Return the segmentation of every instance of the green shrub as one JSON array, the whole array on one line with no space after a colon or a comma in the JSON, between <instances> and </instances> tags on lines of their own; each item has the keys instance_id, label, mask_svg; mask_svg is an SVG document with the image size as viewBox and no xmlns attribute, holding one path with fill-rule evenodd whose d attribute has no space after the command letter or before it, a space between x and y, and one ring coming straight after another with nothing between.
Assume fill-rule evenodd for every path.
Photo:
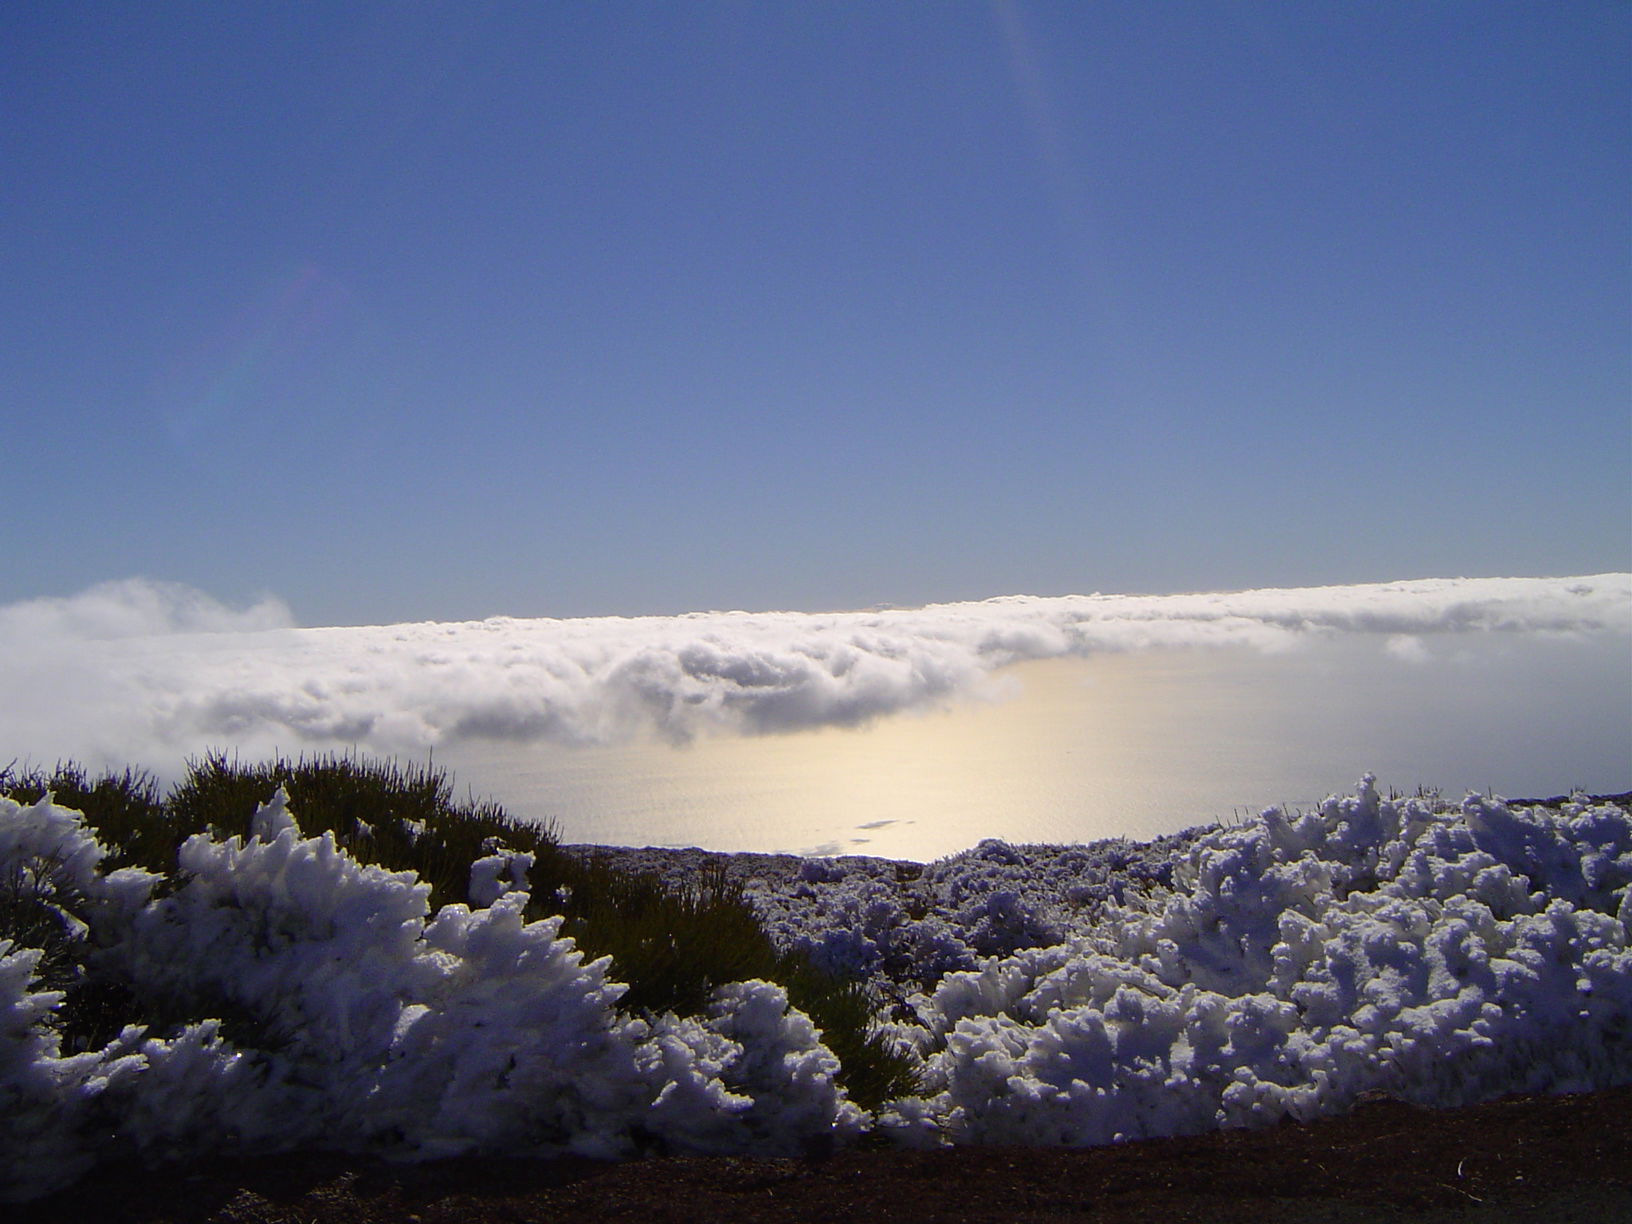
<instances>
[{"instance_id":1,"label":"green shrub","mask_svg":"<svg viewBox=\"0 0 1632 1224\"><path fill-rule=\"evenodd\" d=\"M51 879L52 863L37 860L12 862L0 871L0 939L9 940L14 947L40 950L43 954L35 969L41 990L65 990L79 978L84 954L84 930L79 913L85 900L72 887Z\"/></svg>"},{"instance_id":2,"label":"green shrub","mask_svg":"<svg viewBox=\"0 0 1632 1224\"><path fill-rule=\"evenodd\" d=\"M447 774L434 768L363 757L327 755L247 765L214 752L189 763L188 774L165 801L172 818L189 833L207 831L218 837L249 835L253 813L282 785L303 833L311 837L328 831L355 860L393 871L412 870L431 887L431 906L467 901L471 863L498 850L534 853L540 862L560 857L554 828L517 822L492 801L455 800Z\"/></svg>"},{"instance_id":3,"label":"green shrub","mask_svg":"<svg viewBox=\"0 0 1632 1224\"><path fill-rule=\"evenodd\" d=\"M186 835L179 832L159 794L158 783L149 772L127 768L117 773L109 771L93 781L79 764L61 761L52 771L34 770L18 771L14 764L0 771L0 793L20 803L34 804L49 790L59 806L80 811L102 845L111 852L104 862L105 871L124 866L140 866L165 874L174 866L176 849Z\"/></svg>"},{"instance_id":4,"label":"green shrub","mask_svg":"<svg viewBox=\"0 0 1632 1224\"><path fill-rule=\"evenodd\" d=\"M639 1012L697 1013L717 986L755 978L782 984L793 1006L809 1014L844 1069L839 1077L854 1100L868 1109L916 1089L915 1066L877 1031L872 998L865 982L843 979L816 967L802 953L778 951L745 897L742 882L728 880L723 867L691 886L673 886L654 874L621 872L601 857L579 862L566 860L564 904L552 907L534 872L533 905L542 912L565 912L564 930L590 955L612 955L618 977L631 985L623 1005Z\"/></svg>"}]
</instances>

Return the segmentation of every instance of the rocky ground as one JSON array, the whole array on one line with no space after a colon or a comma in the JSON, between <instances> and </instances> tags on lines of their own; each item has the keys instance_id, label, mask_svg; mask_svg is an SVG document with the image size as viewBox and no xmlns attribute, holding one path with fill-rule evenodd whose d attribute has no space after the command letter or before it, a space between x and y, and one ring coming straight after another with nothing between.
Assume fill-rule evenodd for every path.
<instances>
[{"instance_id":1,"label":"rocky ground","mask_svg":"<svg viewBox=\"0 0 1632 1224\"><path fill-rule=\"evenodd\" d=\"M1102 1224L1274 1224L1278 1222L1501 1221L1506 1224L1632 1221L1632 1087L1576 1096L1520 1097L1464 1109L1429 1111L1386 1100L1365 1103L1347 1116L1319 1122L1086 1149L959 1148L927 1152L858 1149L822 1159L664 1158L612 1164L575 1160L457 1160L403 1166L334 1154L294 1155L157 1170L111 1168L48 1200L0 1211L12 1224L204 1224L467 1224L554 1220L723 1221L931 1221L962 1222L1093 1221Z\"/></svg>"}]
</instances>

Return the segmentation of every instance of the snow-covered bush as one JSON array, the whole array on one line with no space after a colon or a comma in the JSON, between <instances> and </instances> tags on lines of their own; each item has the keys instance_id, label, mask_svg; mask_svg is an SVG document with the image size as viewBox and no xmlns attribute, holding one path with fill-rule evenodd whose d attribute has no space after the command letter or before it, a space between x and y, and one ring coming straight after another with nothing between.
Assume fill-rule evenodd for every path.
<instances>
[{"instance_id":1,"label":"snow-covered bush","mask_svg":"<svg viewBox=\"0 0 1632 1224\"><path fill-rule=\"evenodd\" d=\"M62 992L33 990L41 950L16 948L10 939L0 939L0 1118L4 1118L4 1159L0 1163L0 1199L27 1197L46 1191L82 1173L92 1160L78 1139L88 1098L88 1082L99 1059L93 1055L64 1059L60 1052L60 1039L49 1023L52 1010L62 1001Z\"/></svg>"},{"instance_id":2,"label":"snow-covered bush","mask_svg":"<svg viewBox=\"0 0 1632 1224\"><path fill-rule=\"evenodd\" d=\"M146 904L156 878L144 870L125 867L103 875L98 869L108 854L73 812L56 806L48 795L26 806L0 796L0 878L5 895L0 904L0 1119L0 1200L33 1196L72 1179L95 1161L97 1144L105 1142L146 1155L172 1154L189 1146L189 1140L219 1129L209 1103L246 1084L241 1061L220 1046L213 1023L184 1026L169 1040L146 1040L141 1029L131 1026L101 1050L63 1053L60 1017L65 989L39 989L41 966L50 959L51 986L75 986L82 981L86 962L102 953L96 936L121 928ZM185 1107L175 1110L168 1093L186 1065ZM201 1086L212 1077L220 1081L197 1109ZM16 940L26 932L45 947L21 947ZM125 1118L141 1119L132 1133L120 1125Z\"/></svg>"},{"instance_id":3,"label":"snow-covered bush","mask_svg":"<svg viewBox=\"0 0 1632 1224\"><path fill-rule=\"evenodd\" d=\"M779 879L752 881L747 892L770 932L783 946L809 954L818 965L838 973L868 975L902 985L930 987L952 971L974 969L983 957L1054 944L1093 924L1106 905L1170 884L1175 856L1200 834L1194 830L1142 844L1116 839L1089 846L1016 846L990 838L970 850L911 871L886 860L859 858L811 860L802 866L791 890Z\"/></svg>"},{"instance_id":4,"label":"snow-covered bush","mask_svg":"<svg viewBox=\"0 0 1632 1224\"><path fill-rule=\"evenodd\" d=\"M776 984L754 981L720 987L704 1018L678 1021L668 1017L658 1024L658 1043L668 1067L652 1125L672 1150L709 1154L745 1150L783 1156L851 1140L868 1128L869 1117L846 1097L836 1078L841 1066L807 1016L789 1009L785 991Z\"/></svg>"},{"instance_id":5,"label":"snow-covered bush","mask_svg":"<svg viewBox=\"0 0 1632 1224\"><path fill-rule=\"evenodd\" d=\"M26 862L41 880L72 882L94 927L94 965L119 980L150 1015L205 1016L157 1034L133 1024L100 1050L65 1056L52 1020L64 993L35 988L40 951L0 945L0 1197L25 1198L66 1183L100 1157L132 1153L155 1158L223 1150L262 1151L317 1145L421 1158L470 1152L628 1155L655 1141L682 1150L787 1150L853 1136L867 1121L836 1083L838 1061L779 987L757 981L722 987L705 1017L639 1019L617 1008L625 987L609 979L610 959L586 960L555 918L526 921L527 892L511 886L481 909L452 903L431 914L427 887L412 874L358 864L328 834L304 838L282 790L255 813L248 838L194 835L181 848L176 887L154 899L147 872L96 873L102 851L72 813L44 799L28 808L0 798L0 872ZM511 862L511 885L525 881L525 863Z\"/></svg>"},{"instance_id":6,"label":"snow-covered bush","mask_svg":"<svg viewBox=\"0 0 1632 1224\"><path fill-rule=\"evenodd\" d=\"M77 813L56 806L48 796L25 806L0 795L0 937L29 941L42 952L33 971L45 975L52 985L65 985L74 980L84 956L92 917L104 911L127 913L144 902L156 877L138 868L123 868L105 874L99 869L109 853L85 827Z\"/></svg>"},{"instance_id":7,"label":"snow-covered bush","mask_svg":"<svg viewBox=\"0 0 1632 1224\"><path fill-rule=\"evenodd\" d=\"M358 862L331 829L306 837L281 789L229 838L200 832L182 844L172 878L107 866L108 852L76 814L44 798L26 805L0 799L0 1200L38 1196L110 1156L169 1157L324 1146L413 1158L473 1153L807 1152L850 1140L873 1125L903 1142L1095 1143L1323 1115L1376 1090L1425 1104L1457 1104L1508 1092L1589 1089L1632 1081L1632 818L1623 807L1575 800L1557 811L1471 797L1459 807L1383 799L1368 776L1356 793L1303 814L1272 809L1241 828L1198 830L1153 842L1050 848L989 842L925 868L870 859L806 861L748 891L777 941L870 982L882 1029L919 1071L920 1088L869 1115L849 1097L835 1048L851 1059L861 1021L828 1040L788 996L817 989L792 959L786 979L716 983L693 1013L631 1008L612 959L587 957L555 916L540 918L529 887L532 852L499 848L465 863L464 899L437 906L417 873ZM62 1022L75 991L111 983L132 1014L93 1041Z\"/></svg>"},{"instance_id":8,"label":"snow-covered bush","mask_svg":"<svg viewBox=\"0 0 1632 1224\"><path fill-rule=\"evenodd\" d=\"M1627 884L1632 878L1632 825L1623 809L1575 803L1556 813L1471 797L1459 811L1439 811L1421 800L1383 801L1368 776L1357 794L1301 816L1271 809L1255 824L1203 835L1173 867L1171 891L1107 907L1097 922L1061 945L988 960L979 970L950 974L916 1009L928 1031L925 1097L896 1106L883 1125L921 1140L931 1123L954 1141L1092 1143L1323 1114L1345 1108L1365 1091L1381 1091L1426 1104L1461 1104L1504 1092L1584 1089L1632 1081L1632 951L1628 951Z\"/></svg>"}]
</instances>

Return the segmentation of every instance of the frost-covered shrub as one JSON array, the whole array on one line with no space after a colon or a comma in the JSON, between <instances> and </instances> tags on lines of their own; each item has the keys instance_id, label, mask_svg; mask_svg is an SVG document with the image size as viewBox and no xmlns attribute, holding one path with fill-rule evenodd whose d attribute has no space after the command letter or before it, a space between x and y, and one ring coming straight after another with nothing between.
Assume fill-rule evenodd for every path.
<instances>
[{"instance_id":1,"label":"frost-covered shrub","mask_svg":"<svg viewBox=\"0 0 1632 1224\"><path fill-rule=\"evenodd\" d=\"M139 871L97 875L101 850L72 813L43 800L29 809L0 800L0 866L41 860L41 879L73 881L97 930L96 959L155 1014L222 1015L155 1033L133 1024L100 1049L64 1056L52 1018L64 996L34 983L40 952L0 942L0 1196L30 1197L67 1182L99 1158L128 1153L153 1158L321 1145L425 1158L470 1152L628 1155L653 1142L683 1150L790 1150L854 1136L868 1120L837 1083L838 1061L780 987L761 982L723 986L700 1018L632 1017L617 1006L627 988L609 979L610 959L587 960L553 918L528 921L524 858L505 860L510 885L479 909L452 903L431 914L427 887L412 874L357 863L329 833L304 838L282 790L249 821L249 836L190 838L180 849L176 887L151 899L152 877ZM501 882L489 863L477 872Z\"/></svg>"},{"instance_id":2,"label":"frost-covered shrub","mask_svg":"<svg viewBox=\"0 0 1632 1224\"><path fill-rule=\"evenodd\" d=\"M140 1027L129 1027L105 1048L75 1054L62 1051L64 989L40 989L40 968L49 962L54 986L81 987L87 962L99 954L99 934L119 929L146 903L155 878L141 869L121 868L104 875L98 869L109 854L72 811L56 806L48 793L26 806L0 797L0 875L6 895L0 907L0 1047L0 1200L36 1196L67 1182L94 1162L96 1145L111 1145L145 1155L169 1149L172 1140L193 1138L205 1120L195 1108L174 1109L160 1100L181 1063L210 1064L210 1073L231 1072L230 1056L223 1063L212 1026L186 1028L168 1042L144 1040ZM17 939L25 931L45 946L25 947ZM187 1096L191 1098L202 1076L190 1075Z\"/></svg>"},{"instance_id":3,"label":"frost-covered shrub","mask_svg":"<svg viewBox=\"0 0 1632 1224\"><path fill-rule=\"evenodd\" d=\"M1088 846L1015 846L994 839L908 874L898 864L867 858L812 860L802 866L791 889L780 879L759 879L747 893L775 939L782 945L808 954L817 964L838 974L869 975L903 986L929 988L950 972L973 969L983 957L1058 943L1091 924L1106 906L1170 885L1174 856L1200 834L1191 831L1143 844L1117 839Z\"/></svg>"},{"instance_id":4,"label":"frost-covered shrub","mask_svg":"<svg viewBox=\"0 0 1632 1224\"><path fill-rule=\"evenodd\" d=\"M73 762L62 762L51 770L17 770L13 765L0 770L0 794L29 807L50 793L58 806L80 812L90 833L104 850L103 867L143 866L163 873L173 864L175 849L181 839L176 825L169 819L160 800L157 781L147 772L129 768L93 777ZM269 787L257 800L270 793Z\"/></svg>"},{"instance_id":5,"label":"frost-covered shrub","mask_svg":"<svg viewBox=\"0 0 1632 1224\"><path fill-rule=\"evenodd\" d=\"M450 1155L468 1151L516 1153L566 1151L609 1158L632 1151L631 1128L640 1122L654 1092L637 1054L645 1026L615 1011L625 987L607 980L608 959L586 963L570 939L559 938L560 919L524 922L525 894L510 892L485 909L445 906L423 931L409 974L406 1005L399 1010L389 1043L371 1062L369 1091L349 1098L351 1127L367 1140L398 1144L413 1155Z\"/></svg>"},{"instance_id":6,"label":"frost-covered shrub","mask_svg":"<svg viewBox=\"0 0 1632 1224\"><path fill-rule=\"evenodd\" d=\"M709 1154L740 1151L784 1155L851 1140L867 1128L870 1118L849 1100L836 1079L841 1066L807 1016L789 1008L786 992L776 984L754 981L729 985L717 991L705 1017L680 1021L668 1016L657 1024L656 1041L664 1059L666 1083L655 1106L651 1126L675 1150Z\"/></svg>"},{"instance_id":7,"label":"frost-covered shrub","mask_svg":"<svg viewBox=\"0 0 1632 1224\"><path fill-rule=\"evenodd\" d=\"M37 949L17 949L9 939L0 939L0 1118L4 1119L0 1150L0 1201L38 1195L74 1178L92 1163L78 1134L84 1123L88 1083L98 1059L92 1055L63 1059L59 1039L49 1022L52 1010L62 999L61 991L35 991L35 972L42 953Z\"/></svg>"},{"instance_id":8,"label":"frost-covered shrub","mask_svg":"<svg viewBox=\"0 0 1632 1224\"><path fill-rule=\"evenodd\" d=\"M1272 809L1256 824L1201 836L1172 870L1172 892L1106 909L1101 920L1058 947L1028 950L946 978L917 1008L928 1032L925 1096L888 1110L882 1125L919 1141L933 1128L958 1141L1091 1143L1330 1113L1374 1089L1426 1104L1459 1104L1505 1092L1585 1089L1632 1081L1632 961L1626 921L1632 823L1623 809L1575 803L1556 814L1471 797L1459 811L1436 810L1424 801L1385 802L1368 776L1357 794L1301 816Z\"/></svg>"},{"instance_id":9,"label":"frost-covered shrub","mask_svg":"<svg viewBox=\"0 0 1632 1224\"><path fill-rule=\"evenodd\" d=\"M560 937L561 918L526 922L527 892L512 887L478 910L456 903L428 916L427 889L408 874L360 866L335 847L332 837L300 838L282 792L255 817L255 839L191 840L181 852L186 884L144 912L133 932L129 971L144 988L205 991L249 1012L271 1036L273 1064L289 1091L304 1098L301 1128L288 1127L286 1142L335 1141L429 1155L482 1152L565 1151L601 1156L626 1155L664 1083L652 1081L653 1061L640 1053L650 1028L616 1010L626 987L608 980L609 959L586 962L572 940ZM836 1093L830 1080L837 1065L802 1014L786 1014L786 997L775 991L776 1022L751 1030L719 1020L718 1001L707 1023L738 1047L721 1066L728 1088L747 1098L747 1117L773 1117L773 1123L737 1129L727 1149L809 1127L779 1095L815 1093L827 1109ZM826 1058L827 1081L735 1073L736 1067L783 1056L781 1025L808 1037L804 1058ZM508 862L513 882L524 875L525 863ZM664 1073L691 1074L670 1057Z\"/></svg>"},{"instance_id":10,"label":"frost-covered shrub","mask_svg":"<svg viewBox=\"0 0 1632 1224\"><path fill-rule=\"evenodd\" d=\"M542 868L540 882L557 860L553 828L514 820L492 801L455 798L450 778L438 769L384 759L335 754L245 763L214 752L190 763L187 775L169 794L163 804L165 817L179 832L175 846L192 833L206 832L216 839L249 833L250 814L273 792L284 789L309 834L332 833L337 846L361 863L395 871L412 870L429 889L434 907L455 902L480 903L468 893L473 862L494 854L531 855ZM149 864L168 872L175 850L161 864Z\"/></svg>"},{"instance_id":11,"label":"frost-covered shrub","mask_svg":"<svg viewBox=\"0 0 1632 1224\"><path fill-rule=\"evenodd\" d=\"M840 1065L807 1015L789 1008L786 992L779 985L758 981L722 986L708 1010L707 1026L741 1047L742 1055L725 1068L723 1079L734 1090L754 1102L741 1118L748 1130L748 1150L785 1153L818 1138L842 1140L853 1138L866 1127L863 1113L847 1100L837 1081Z\"/></svg>"},{"instance_id":12,"label":"frost-covered shrub","mask_svg":"<svg viewBox=\"0 0 1632 1224\"><path fill-rule=\"evenodd\" d=\"M82 939L88 931L88 918L101 909L127 912L145 900L156 877L141 869L123 868L104 874L100 869L109 852L74 811L57 806L50 793L25 806L0 795L0 921L23 919L28 911L40 915L42 935L55 930L68 940Z\"/></svg>"},{"instance_id":13,"label":"frost-covered shrub","mask_svg":"<svg viewBox=\"0 0 1632 1224\"><path fill-rule=\"evenodd\" d=\"M1472 797L1459 808L1383 800L1368 777L1357 793L1303 814L1272 809L1244 828L1201 830L1151 843L1048 848L991 842L922 870L878 860L825 860L788 869L785 890L764 878L748 892L782 950L773 948L721 876L625 923L618 938L648 942L662 913L712 913L749 954L784 976L715 980L694 1012L630 1004L612 959L591 957L541 905L569 900L551 888L536 900L533 852L494 843L463 865L466 900L437 906L417 873L358 861L334 829L305 836L283 790L224 835L199 832L182 844L172 879L109 866L109 852L76 815L43 797L27 805L0 799L0 874L26 902L0 943L0 1198L34 1197L102 1160L325 1146L420 1158L466 1153L802 1152L849 1140L874 1124L903 1142L1093 1143L1327 1114L1374 1090L1427 1104L1455 1104L1505 1092L1586 1089L1632 1081L1632 819L1623 808L1574 800L1555 812ZM133 1018L94 1041L64 1045L65 993L115 982ZM883 1041L921 1078L912 1095L890 1100L891 1066L867 1063L870 1006ZM609 867L576 876L602 909L624 895ZM844 1072L862 1066L876 1118L854 1103ZM792 999L814 999L839 1020L826 1035ZM54 943L57 981L39 980L47 953L26 942ZM838 988L811 959L867 980Z\"/></svg>"},{"instance_id":14,"label":"frost-covered shrub","mask_svg":"<svg viewBox=\"0 0 1632 1224\"><path fill-rule=\"evenodd\" d=\"M338 1113L348 1100L365 1097L392 1041L404 1005L428 909L428 889L411 874L361 866L336 846L332 833L303 839L281 791L253 817L254 836L216 841L201 833L189 839L179 851L180 886L136 915L121 946L120 968L134 991L167 1011L224 1013L237 1019L235 1036L276 1057L275 1087L292 1098L281 1105L286 1144L340 1134Z\"/></svg>"},{"instance_id":15,"label":"frost-covered shrub","mask_svg":"<svg viewBox=\"0 0 1632 1224\"><path fill-rule=\"evenodd\" d=\"M45 798L26 807L0 797L0 899L0 936L21 947L36 949L30 961L29 977L38 976L51 986L66 986L77 978L88 926L83 916L97 885L96 866L105 852L70 814L59 810Z\"/></svg>"}]
</instances>

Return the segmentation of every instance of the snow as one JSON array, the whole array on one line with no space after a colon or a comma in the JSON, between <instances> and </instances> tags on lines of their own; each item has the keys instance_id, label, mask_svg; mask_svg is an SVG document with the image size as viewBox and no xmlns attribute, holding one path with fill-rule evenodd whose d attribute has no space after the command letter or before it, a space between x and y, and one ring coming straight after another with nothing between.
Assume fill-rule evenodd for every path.
<instances>
[{"instance_id":1,"label":"snow","mask_svg":"<svg viewBox=\"0 0 1632 1224\"><path fill-rule=\"evenodd\" d=\"M132 908L130 882L87 870L103 853L73 814L45 800L28 808L0 799L0 825L13 856L57 852L99 921L92 956L163 1013L196 1018L162 1039L131 1029L103 1050L65 1056L47 1020L63 996L30 985L40 954L0 939L0 1109L8 1119L0 1144L0 1195L27 1198L69 1181L99 1156L133 1152L152 1158L211 1150L261 1152L317 1145L422 1159L470 1152L629 1155L653 1140L681 1150L793 1150L810 1138L852 1136L865 1121L834 1081L838 1062L777 986L750 982L723 987L704 1018L645 1021L617 1010L625 988L609 978L610 960L589 961L559 932L560 918L524 922L525 892L511 886L482 908L450 905L430 914L427 887L411 875L357 864L326 835L305 839L282 791L255 815L250 839L193 837L181 847L179 888Z\"/></svg>"},{"instance_id":2,"label":"snow","mask_svg":"<svg viewBox=\"0 0 1632 1224\"><path fill-rule=\"evenodd\" d=\"M47 798L28 806L0 799L0 907L38 901L58 922L49 949L0 944L0 1196L27 1199L69 1182L105 1158L266 1152L312 1145L419 1159L464 1153L632 1155L645 1151L794 1153L877 1130L901 1142L1101 1143L1333 1113L1374 1091L1437 1106L1514 1092L1585 1090L1632 1081L1632 820L1623 808L1576 799L1557 811L1471 796L1459 806L1384 798L1368 776L1352 796L1145 843L1036 848L991 842L919 870L881 860L808 860L749 889L773 938L873 981L883 1024L922 1064L920 1093L868 1114L847 1098L821 1033L771 982L730 983L697 1016L627 1014L610 960L587 961L554 919L526 922L528 859L494 855L472 865L474 906L430 908L428 888L413 876L355 863L329 836L306 838L282 791L256 812L249 839L195 836L183 846L173 889L142 872L100 870L105 853L75 814ZM54 1022L64 995L39 984L42 962L67 950L122 982L171 1024L159 1032L130 1027L102 1049L65 1051Z\"/></svg>"},{"instance_id":3,"label":"snow","mask_svg":"<svg viewBox=\"0 0 1632 1224\"><path fill-rule=\"evenodd\" d=\"M1625 811L1577 804L1558 814L1471 797L1456 812L1436 813L1424 801L1385 802L1368 777L1357 794L1300 817L1270 809L1258 823L1204 835L1175 863L1171 891L1111 903L1054 947L1032 948L949 975L920 1002L929 1091L901 1125L916 1130L926 1116L954 1141L1094 1143L1333 1113L1376 1090L1428 1105L1464 1104L1504 1092L1580 1090L1632 1079L1632 962L1624 907L1632 866Z\"/></svg>"}]
</instances>

